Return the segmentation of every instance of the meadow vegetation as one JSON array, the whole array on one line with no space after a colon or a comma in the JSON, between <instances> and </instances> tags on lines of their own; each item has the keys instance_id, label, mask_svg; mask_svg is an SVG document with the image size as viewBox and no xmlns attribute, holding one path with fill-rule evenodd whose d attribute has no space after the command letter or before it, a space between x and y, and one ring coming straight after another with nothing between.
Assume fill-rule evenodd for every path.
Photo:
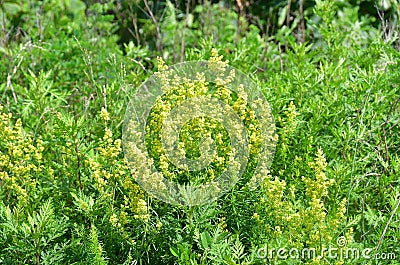
<instances>
[{"instance_id":1,"label":"meadow vegetation","mask_svg":"<svg viewBox=\"0 0 400 265\"><path fill-rule=\"evenodd\" d=\"M399 264L400 256L400 85L399 1L269 1L275 3L261 4L256 1L127 1L121 0L107 1L56 0L28 1L0 0L0 264L232 264ZM212 203L192 207L171 205L154 198L138 185L124 157L122 138L122 129L126 108L137 87L155 72L175 63L195 60L228 60L229 64L250 76L268 100L276 123L277 144L272 164L260 187L252 190L241 181L228 192ZM266 246L270 249L313 248L372 249L371 256L381 253L394 253L393 259L327 257L315 258L294 258L262 257L259 250ZM198 157L198 148L191 141L211 128L210 137L217 138L222 159L214 164L217 174L229 162L223 158L230 149L227 134L210 120L204 120L204 126L196 130L195 122L187 126L182 134L187 156ZM175 171L160 151L155 129L150 128L147 147L160 169L173 181L184 181L193 175ZM253 148L249 165L257 161L257 148ZM246 125L257 123L248 115ZM347 243L338 247L338 238L344 239ZM212 179L215 173L209 171L206 176Z\"/></svg>"}]
</instances>

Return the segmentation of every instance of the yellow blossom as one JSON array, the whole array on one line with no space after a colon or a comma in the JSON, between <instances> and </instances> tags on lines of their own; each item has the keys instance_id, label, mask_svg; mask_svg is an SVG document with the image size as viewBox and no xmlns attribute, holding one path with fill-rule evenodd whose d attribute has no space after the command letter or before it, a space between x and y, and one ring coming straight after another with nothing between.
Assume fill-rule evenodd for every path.
<instances>
[{"instance_id":1,"label":"yellow blossom","mask_svg":"<svg viewBox=\"0 0 400 265\"><path fill-rule=\"evenodd\" d=\"M106 108L102 107L102 108L100 112L100 117L105 121L109 121L110 119L110 117L108 111L107 112Z\"/></svg>"}]
</instances>

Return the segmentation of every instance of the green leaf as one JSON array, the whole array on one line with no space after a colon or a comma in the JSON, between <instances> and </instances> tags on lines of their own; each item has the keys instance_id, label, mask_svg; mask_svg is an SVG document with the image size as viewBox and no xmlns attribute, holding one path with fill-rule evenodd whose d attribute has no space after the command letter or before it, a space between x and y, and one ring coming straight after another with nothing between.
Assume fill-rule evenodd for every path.
<instances>
[{"instance_id":1,"label":"green leaf","mask_svg":"<svg viewBox=\"0 0 400 265\"><path fill-rule=\"evenodd\" d=\"M203 248L205 249L209 248L212 242L212 240L210 234L207 232L203 232L201 235L201 243Z\"/></svg>"},{"instance_id":2,"label":"green leaf","mask_svg":"<svg viewBox=\"0 0 400 265\"><path fill-rule=\"evenodd\" d=\"M4 3L4 9L6 13L7 14L13 16L14 16L20 12L22 10L19 4L13 3Z\"/></svg>"},{"instance_id":3,"label":"green leaf","mask_svg":"<svg viewBox=\"0 0 400 265\"><path fill-rule=\"evenodd\" d=\"M278 26L282 26L284 23L286 18L287 12L287 8L285 7L283 7L280 11L279 13Z\"/></svg>"},{"instance_id":4,"label":"green leaf","mask_svg":"<svg viewBox=\"0 0 400 265\"><path fill-rule=\"evenodd\" d=\"M175 248L171 246L170 248L170 252L173 254L171 255L175 255L174 256L179 258L178 250Z\"/></svg>"}]
</instances>

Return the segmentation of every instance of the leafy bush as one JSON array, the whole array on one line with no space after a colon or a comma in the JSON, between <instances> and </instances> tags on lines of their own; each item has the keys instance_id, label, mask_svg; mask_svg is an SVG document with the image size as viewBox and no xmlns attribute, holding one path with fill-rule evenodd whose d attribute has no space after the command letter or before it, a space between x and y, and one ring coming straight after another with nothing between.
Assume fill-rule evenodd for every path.
<instances>
[{"instance_id":1,"label":"leafy bush","mask_svg":"<svg viewBox=\"0 0 400 265\"><path fill-rule=\"evenodd\" d=\"M399 61L396 1L383 1L376 10L371 1L307 1L300 11L302 2L280 1L262 6L242 1L212 3L205 1L187 6L181 2L117 1L110 2L70 0L18 1L0 1L0 136L0 263L9 264L396 264L400 255L398 241L400 237L399 135ZM170 205L152 197L136 181L123 152L122 127L126 108L135 91L157 67L159 77L169 64L195 60L225 61L250 76L268 100L275 120L277 141L274 159L259 188L251 189L245 184L252 176L250 169L241 181L215 202L193 207ZM159 124L148 131L148 149L158 168L173 181L184 183L197 176L199 183L207 182L224 169L231 146L226 132L210 118L200 128L193 119L180 134L190 159L200 156L199 139L207 134L219 143L220 163L213 164L215 171L196 175L178 171L162 155L157 137ZM337 248L341 250L372 248L371 254L395 254L387 259L369 258L282 258L263 255L265 249ZM224 98L239 112L250 113L240 95ZM154 119L173 100L173 95L165 94L153 111ZM124 42L123 29L129 25L128 18L137 26L132 28L133 37ZM226 97L225 89L221 88L214 96ZM257 161L257 141L251 161ZM192 93L201 93L198 86ZM255 120L245 120L251 126ZM347 243L340 246L339 239Z\"/></svg>"}]
</instances>

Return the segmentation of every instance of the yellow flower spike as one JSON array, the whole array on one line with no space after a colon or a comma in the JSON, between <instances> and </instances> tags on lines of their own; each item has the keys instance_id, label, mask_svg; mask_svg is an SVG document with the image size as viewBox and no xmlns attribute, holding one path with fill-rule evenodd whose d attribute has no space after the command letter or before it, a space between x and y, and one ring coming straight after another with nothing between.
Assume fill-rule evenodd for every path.
<instances>
[{"instance_id":1,"label":"yellow flower spike","mask_svg":"<svg viewBox=\"0 0 400 265\"><path fill-rule=\"evenodd\" d=\"M118 218L116 214L112 214L109 219L109 223L110 222L112 226L116 227L118 223Z\"/></svg>"},{"instance_id":2,"label":"yellow flower spike","mask_svg":"<svg viewBox=\"0 0 400 265\"><path fill-rule=\"evenodd\" d=\"M156 224L156 227L158 230L161 229L162 225L162 223L158 220Z\"/></svg>"},{"instance_id":3,"label":"yellow flower spike","mask_svg":"<svg viewBox=\"0 0 400 265\"><path fill-rule=\"evenodd\" d=\"M31 177L33 173L38 175L44 168L41 162L43 156L42 153L44 149L43 142L38 138L35 143L30 136L24 132L22 121L19 119L13 124L11 120L13 114L9 113L1 113L4 107L0 105L0 134L2 141L0 148L0 169L1 167L0 177L6 185L3 186L5 194L9 194L9 200L22 205L27 204L28 194L36 188L36 180Z\"/></svg>"},{"instance_id":4,"label":"yellow flower spike","mask_svg":"<svg viewBox=\"0 0 400 265\"><path fill-rule=\"evenodd\" d=\"M223 61L223 56L218 54L218 52L214 47L211 52L211 56L208 62L209 68L213 71L217 73L224 73L226 68L228 65L229 61ZM221 82L223 82L221 78ZM223 76L219 76L221 77Z\"/></svg>"},{"instance_id":5,"label":"yellow flower spike","mask_svg":"<svg viewBox=\"0 0 400 265\"><path fill-rule=\"evenodd\" d=\"M101 111L100 112L100 117L103 119L101 120L108 121L110 120L110 117L108 111L107 112L106 108L102 107Z\"/></svg>"},{"instance_id":6,"label":"yellow flower spike","mask_svg":"<svg viewBox=\"0 0 400 265\"><path fill-rule=\"evenodd\" d=\"M157 58L157 62L158 70L161 71L159 72L164 71L168 69L168 67L162 57L158 56Z\"/></svg>"}]
</instances>

